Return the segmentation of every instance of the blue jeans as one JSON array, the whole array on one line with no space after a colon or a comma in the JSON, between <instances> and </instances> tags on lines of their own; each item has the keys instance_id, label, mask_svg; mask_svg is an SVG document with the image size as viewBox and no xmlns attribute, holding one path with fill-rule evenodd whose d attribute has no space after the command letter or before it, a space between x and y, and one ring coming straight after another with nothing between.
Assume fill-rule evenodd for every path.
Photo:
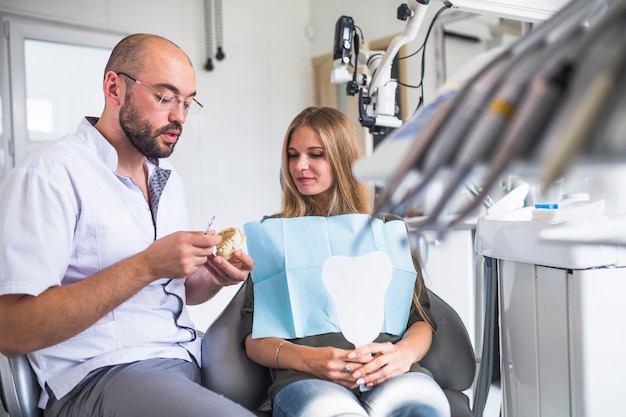
<instances>
[{"instance_id":1,"label":"blue jeans","mask_svg":"<svg viewBox=\"0 0 626 417\"><path fill-rule=\"evenodd\" d=\"M450 417L450 409L448 401L440 386L428 375L418 372L410 372L391 379L357 396L351 391L333 382L315 379L297 381L284 387L276 394L273 404L273 417L422 417Z\"/></svg>"}]
</instances>

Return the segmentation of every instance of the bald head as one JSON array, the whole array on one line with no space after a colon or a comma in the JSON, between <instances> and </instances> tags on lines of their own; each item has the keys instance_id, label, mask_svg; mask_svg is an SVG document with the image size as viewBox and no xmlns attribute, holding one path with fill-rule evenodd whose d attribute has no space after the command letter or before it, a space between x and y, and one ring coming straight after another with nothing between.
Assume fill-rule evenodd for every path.
<instances>
[{"instance_id":1,"label":"bald head","mask_svg":"<svg viewBox=\"0 0 626 417\"><path fill-rule=\"evenodd\" d=\"M164 94L171 94L181 97L185 102L196 95L195 72L191 61L185 52L174 43L160 36L148 34L134 34L122 39L113 50L105 69L103 88L105 99L104 109L95 127L112 143L122 145L128 141L132 122L145 121L149 130L173 126L177 126L179 131L186 118L186 112L174 111L160 105ZM142 136L136 140L141 141L146 139ZM138 87L137 83L144 87Z\"/></svg>"},{"instance_id":2,"label":"bald head","mask_svg":"<svg viewBox=\"0 0 626 417\"><path fill-rule=\"evenodd\" d=\"M116 45L111 54L108 62L105 68L105 76L108 71L119 72L124 72L132 74L142 73L146 66L151 64L155 58L155 54L184 59L191 66L192 64L188 56L174 43L167 39L157 35L149 34L133 34L124 38Z\"/></svg>"}]
</instances>

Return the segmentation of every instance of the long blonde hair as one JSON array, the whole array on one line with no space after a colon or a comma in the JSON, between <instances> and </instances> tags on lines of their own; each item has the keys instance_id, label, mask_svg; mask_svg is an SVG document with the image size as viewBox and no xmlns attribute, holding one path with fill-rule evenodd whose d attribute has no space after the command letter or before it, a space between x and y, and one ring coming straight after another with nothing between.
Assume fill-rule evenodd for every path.
<instances>
[{"instance_id":1,"label":"long blonde hair","mask_svg":"<svg viewBox=\"0 0 626 417\"><path fill-rule=\"evenodd\" d=\"M331 188L331 201L326 215L331 216L340 214L371 213L371 199L366 186L357 180L353 175L352 168L354 161L361 156L361 149L356 131L347 117L341 111L328 107L308 107L296 116L288 128L283 142L281 162L281 175L283 196L282 201L282 217L297 217L311 215L315 212L315 203L313 197L303 195L299 192L289 172L289 164L288 151L293 132L300 127L306 126L313 130L323 147L334 178Z\"/></svg>"}]
</instances>

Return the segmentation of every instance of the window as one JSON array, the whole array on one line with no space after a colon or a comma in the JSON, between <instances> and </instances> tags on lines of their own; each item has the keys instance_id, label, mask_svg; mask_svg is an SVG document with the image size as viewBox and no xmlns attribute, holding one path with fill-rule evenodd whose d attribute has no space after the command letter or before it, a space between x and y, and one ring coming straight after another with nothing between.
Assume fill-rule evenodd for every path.
<instances>
[{"instance_id":1,"label":"window","mask_svg":"<svg viewBox=\"0 0 626 417\"><path fill-rule=\"evenodd\" d=\"M104 104L102 89L103 70L111 50L123 35L9 15L2 15L2 23L8 36L3 37L0 49L0 126L0 179L31 150L40 145L75 130L82 117L86 115L99 116Z\"/></svg>"}]
</instances>

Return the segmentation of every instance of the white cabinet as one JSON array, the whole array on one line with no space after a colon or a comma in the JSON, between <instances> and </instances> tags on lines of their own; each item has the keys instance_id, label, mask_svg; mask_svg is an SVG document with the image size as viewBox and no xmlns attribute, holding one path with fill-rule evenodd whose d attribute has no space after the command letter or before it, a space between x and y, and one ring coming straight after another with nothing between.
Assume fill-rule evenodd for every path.
<instances>
[{"instance_id":1,"label":"white cabinet","mask_svg":"<svg viewBox=\"0 0 626 417\"><path fill-rule=\"evenodd\" d=\"M549 417L590 417L612 415L620 409L626 386L622 376L626 374L626 362L623 358L626 342L624 331L626 324L623 295L626 290L626 268L611 267L576 270L547 267L508 260L498 260L501 332L501 373L504 417L526 416Z\"/></svg>"},{"instance_id":2,"label":"white cabinet","mask_svg":"<svg viewBox=\"0 0 626 417\"><path fill-rule=\"evenodd\" d=\"M476 226L475 248L479 254L497 260L499 295L501 374L503 417L588 417L623 415L622 398L626 392L626 362L623 358L626 347L626 314L624 296L626 292L626 246L566 243L541 239L542 232L559 226L533 220L529 209L525 208L499 216L487 216L479 219ZM574 224L583 225L592 220L579 219Z\"/></svg>"}]
</instances>

